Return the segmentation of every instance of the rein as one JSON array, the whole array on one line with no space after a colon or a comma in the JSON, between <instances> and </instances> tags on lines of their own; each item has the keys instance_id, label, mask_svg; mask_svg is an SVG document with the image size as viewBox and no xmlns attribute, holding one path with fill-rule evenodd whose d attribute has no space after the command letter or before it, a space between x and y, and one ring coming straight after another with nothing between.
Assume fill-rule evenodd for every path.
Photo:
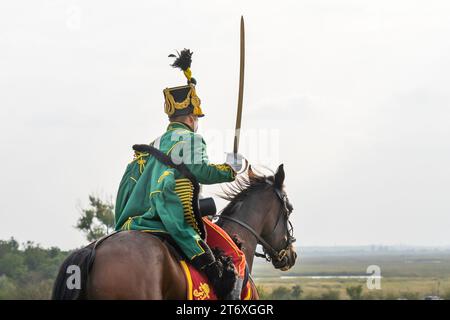
<instances>
[{"instance_id":1,"label":"rein","mask_svg":"<svg viewBox=\"0 0 450 320\"><path fill-rule=\"evenodd\" d=\"M255 252L255 256L264 258L268 261L274 260L277 261L281 261L287 254L287 252L293 242L297 241L291 234L290 229L287 230L288 238L286 246L282 249L278 251L275 249L266 241L249 225L235 218L229 216L217 215L217 214L212 216L221 219L228 220L236 223L244 228L251 233L258 240L258 244L262 245L264 253ZM287 200L286 196L281 194L277 189L276 193L278 197L283 203L283 208L286 212L288 225L290 226L292 231L293 231L291 222L289 220L287 204ZM274 228L275 231L281 217L284 213L280 213L280 215Z\"/></svg>"},{"instance_id":2,"label":"rein","mask_svg":"<svg viewBox=\"0 0 450 320\"><path fill-rule=\"evenodd\" d=\"M221 219L232 221L238 224L243 227L248 231L253 234L258 241L258 243L262 245L270 257L275 257L279 260L281 260L286 254L285 250L286 252L287 246L286 248L279 251L277 251L260 236L252 227L245 223L237 219L227 216L217 215L212 216ZM262 253L255 252L255 256L259 257L263 257L267 259L267 255ZM283 253L281 252L284 251Z\"/></svg>"}]
</instances>

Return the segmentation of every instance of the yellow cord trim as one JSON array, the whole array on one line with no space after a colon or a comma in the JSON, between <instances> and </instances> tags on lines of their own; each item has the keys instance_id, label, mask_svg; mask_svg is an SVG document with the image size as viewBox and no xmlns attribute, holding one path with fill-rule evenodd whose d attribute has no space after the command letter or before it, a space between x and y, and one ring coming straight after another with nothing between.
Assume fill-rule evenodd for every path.
<instances>
[{"instance_id":1,"label":"yellow cord trim","mask_svg":"<svg viewBox=\"0 0 450 320\"><path fill-rule=\"evenodd\" d=\"M121 229L125 231L130 230L131 228L131 224L133 220L133 217L129 217L128 219L123 225Z\"/></svg>"},{"instance_id":2,"label":"yellow cord trim","mask_svg":"<svg viewBox=\"0 0 450 320\"><path fill-rule=\"evenodd\" d=\"M161 183L163 179L171 174L173 174L173 172L166 170L166 172L165 170L159 178L158 177L157 183Z\"/></svg>"},{"instance_id":3,"label":"yellow cord trim","mask_svg":"<svg viewBox=\"0 0 450 320\"><path fill-rule=\"evenodd\" d=\"M190 180L187 178L179 178L181 179L176 179L176 183L177 187L180 183L187 183L191 184Z\"/></svg>"},{"instance_id":4,"label":"yellow cord trim","mask_svg":"<svg viewBox=\"0 0 450 320\"><path fill-rule=\"evenodd\" d=\"M192 130L185 129L177 127L173 128L172 125L177 124L179 124L185 127L187 127L187 125L181 122L176 121L170 122L167 131L169 131L180 130L176 132L177 134L188 133L192 133Z\"/></svg>"},{"instance_id":5,"label":"yellow cord trim","mask_svg":"<svg viewBox=\"0 0 450 320\"><path fill-rule=\"evenodd\" d=\"M200 107L201 102L195 91L195 86L192 84L188 84L190 88L186 97L182 102L176 102L173 96L170 91L176 88L167 88L163 90L165 98L165 113L172 117L176 110L181 110L187 108L191 103L194 108L193 113L195 115L203 115L202 111ZM176 87L179 88L181 87Z\"/></svg>"},{"instance_id":6,"label":"yellow cord trim","mask_svg":"<svg viewBox=\"0 0 450 320\"><path fill-rule=\"evenodd\" d=\"M154 229L156 230L140 230L140 232L145 232L152 233L152 232L159 233L157 232L162 233L168 233L167 231L163 230L158 230Z\"/></svg>"},{"instance_id":7,"label":"yellow cord trim","mask_svg":"<svg viewBox=\"0 0 450 320\"><path fill-rule=\"evenodd\" d=\"M192 192L194 188L189 185L184 185L180 186L176 185L175 188L175 190L182 192Z\"/></svg>"},{"instance_id":8,"label":"yellow cord trim","mask_svg":"<svg viewBox=\"0 0 450 320\"><path fill-rule=\"evenodd\" d=\"M160 193L163 191L159 190L155 190L155 191L150 192L149 197L153 197L151 196L156 193Z\"/></svg>"},{"instance_id":9,"label":"yellow cord trim","mask_svg":"<svg viewBox=\"0 0 450 320\"><path fill-rule=\"evenodd\" d=\"M134 177L130 176L130 180L131 179L137 183L137 181Z\"/></svg>"},{"instance_id":10,"label":"yellow cord trim","mask_svg":"<svg viewBox=\"0 0 450 320\"><path fill-rule=\"evenodd\" d=\"M166 153L168 156L169 154L173 149L173 148L179 144L180 143L184 143L187 141L179 141L175 143Z\"/></svg>"},{"instance_id":11,"label":"yellow cord trim","mask_svg":"<svg viewBox=\"0 0 450 320\"><path fill-rule=\"evenodd\" d=\"M205 251L201 245L200 244L200 240L197 240L196 242L198 247L202 250L201 251L200 253L195 255L190 258L190 260L194 259L194 258L199 256L205 253Z\"/></svg>"},{"instance_id":12,"label":"yellow cord trim","mask_svg":"<svg viewBox=\"0 0 450 320\"><path fill-rule=\"evenodd\" d=\"M175 189L182 190L192 191L193 190L193 186L188 184L184 184L184 183L181 185L177 184L179 183L177 181L176 184Z\"/></svg>"},{"instance_id":13,"label":"yellow cord trim","mask_svg":"<svg viewBox=\"0 0 450 320\"><path fill-rule=\"evenodd\" d=\"M227 164L209 164L209 166L215 167L217 169L221 171L229 171L233 169Z\"/></svg>"},{"instance_id":14,"label":"yellow cord trim","mask_svg":"<svg viewBox=\"0 0 450 320\"><path fill-rule=\"evenodd\" d=\"M139 171L141 175L143 171L144 170L146 161L144 158L145 157L149 156L149 153L145 153L136 151L135 152L134 156L133 161L137 161L137 162L139 165Z\"/></svg>"},{"instance_id":15,"label":"yellow cord trim","mask_svg":"<svg viewBox=\"0 0 450 320\"><path fill-rule=\"evenodd\" d=\"M176 179L176 184L174 190L178 196L182 205L185 219L188 224L196 230L196 232L200 233L200 229L194 215L192 202L193 198L193 186L189 179L185 178Z\"/></svg>"},{"instance_id":16,"label":"yellow cord trim","mask_svg":"<svg viewBox=\"0 0 450 320\"><path fill-rule=\"evenodd\" d=\"M181 187L179 186L185 187L189 187L193 188L192 184L191 183L189 180L185 181L179 181L182 179L177 179L177 187Z\"/></svg>"}]
</instances>

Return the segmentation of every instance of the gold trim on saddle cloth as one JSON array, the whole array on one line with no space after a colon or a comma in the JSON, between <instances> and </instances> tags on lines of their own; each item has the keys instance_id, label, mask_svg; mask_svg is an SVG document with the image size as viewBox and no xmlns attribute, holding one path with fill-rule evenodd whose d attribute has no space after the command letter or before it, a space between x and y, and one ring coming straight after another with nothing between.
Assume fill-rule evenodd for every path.
<instances>
[{"instance_id":1,"label":"gold trim on saddle cloth","mask_svg":"<svg viewBox=\"0 0 450 320\"><path fill-rule=\"evenodd\" d=\"M248 280L247 285L247 289L248 287L247 294L244 298L243 300L251 300L252 296L252 288L250 283Z\"/></svg>"},{"instance_id":2,"label":"gold trim on saddle cloth","mask_svg":"<svg viewBox=\"0 0 450 320\"><path fill-rule=\"evenodd\" d=\"M193 290L193 282L190 270L188 265L186 261L182 260L181 259L180 264L184 273L187 285L187 295L186 293L187 300L194 300L194 295L197 300L209 300L210 298L209 294L211 289L208 283L201 283L197 289ZM252 296L252 288L249 280L247 283L247 289L248 287L247 293L243 300L251 300Z\"/></svg>"},{"instance_id":3,"label":"gold trim on saddle cloth","mask_svg":"<svg viewBox=\"0 0 450 320\"><path fill-rule=\"evenodd\" d=\"M187 284L187 300L193 300L192 292L193 282L192 284L192 279L189 268L188 267L185 261L181 260L180 263L185 275Z\"/></svg>"},{"instance_id":4,"label":"gold trim on saddle cloth","mask_svg":"<svg viewBox=\"0 0 450 320\"><path fill-rule=\"evenodd\" d=\"M210 300L211 298L210 294L211 290L211 289L210 285L206 282L200 282L198 287L195 289L193 289L193 285L194 286L190 270L186 262L182 260L181 259L180 263L185 275L186 280L187 284L187 300L194 300L194 296L196 301L197 300Z\"/></svg>"}]
</instances>

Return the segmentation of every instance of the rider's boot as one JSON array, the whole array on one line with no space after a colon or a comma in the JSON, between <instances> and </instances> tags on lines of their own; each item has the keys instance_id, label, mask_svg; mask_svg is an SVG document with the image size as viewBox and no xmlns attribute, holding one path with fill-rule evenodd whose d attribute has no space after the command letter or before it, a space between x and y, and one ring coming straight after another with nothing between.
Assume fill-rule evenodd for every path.
<instances>
[{"instance_id":1,"label":"rider's boot","mask_svg":"<svg viewBox=\"0 0 450 320\"><path fill-rule=\"evenodd\" d=\"M192 265L203 272L204 272L214 289L214 290L219 300L229 299L230 295L236 287L237 277L233 263L226 257L220 255L218 250L215 251L217 258L204 242L200 242L205 251L205 253L191 260ZM236 296L235 292L232 297Z\"/></svg>"},{"instance_id":2,"label":"rider's boot","mask_svg":"<svg viewBox=\"0 0 450 320\"><path fill-rule=\"evenodd\" d=\"M225 300L239 300L241 299L241 295L243 284L243 279L239 277L237 277L234 285L232 289L229 294L225 297Z\"/></svg>"}]
</instances>

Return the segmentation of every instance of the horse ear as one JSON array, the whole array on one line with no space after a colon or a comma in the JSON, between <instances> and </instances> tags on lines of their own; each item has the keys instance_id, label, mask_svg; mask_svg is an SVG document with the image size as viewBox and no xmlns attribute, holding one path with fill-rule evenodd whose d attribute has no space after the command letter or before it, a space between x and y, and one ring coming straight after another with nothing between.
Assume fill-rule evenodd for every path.
<instances>
[{"instance_id":1,"label":"horse ear","mask_svg":"<svg viewBox=\"0 0 450 320\"><path fill-rule=\"evenodd\" d=\"M284 165L282 164L280 164L275 174L274 179L275 180L274 185L276 188L281 189L283 185L285 178Z\"/></svg>"},{"instance_id":2,"label":"horse ear","mask_svg":"<svg viewBox=\"0 0 450 320\"><path fill-rule=\"evenodd\" d=\"M249 165L248 170L248 176L250 180L251 181L255 179L256 175L252 169L251 165Z\"/></svg>"}]
</instances>

